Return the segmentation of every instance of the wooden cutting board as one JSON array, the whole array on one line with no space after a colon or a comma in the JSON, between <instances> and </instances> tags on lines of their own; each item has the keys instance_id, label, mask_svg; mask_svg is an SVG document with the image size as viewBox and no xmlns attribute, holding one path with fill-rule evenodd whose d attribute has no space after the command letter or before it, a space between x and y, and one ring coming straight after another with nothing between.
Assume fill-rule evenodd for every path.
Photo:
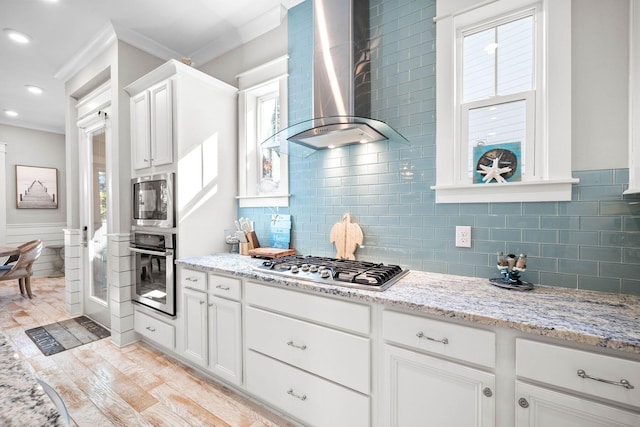
<instances>
[{"instance_id":1,"label":"wooden cutting board","mask_svg":"<svg viewBox=\"0 0 640 427\"><path fill-rule=\"evenodd\" d=\"M330 232L330 242L335 243L336 251L336 258L341 259L355 260L354 252L356 251L357 246L363 244L363 233L360 227L357 223L351 222L351 217L348 213L343 216L342 220L333 226Z\"/></svg>"},{"instance_id":2,"label":"wooden cutting board","mask_svg":"<svg viewBox=\"0 0 640 427\"><path fill-rule=\"evenodd\" d=\"M285 256L295 255L296 251L295 249L288 249L274 248L264 247L262 248L249 249L248 254L252 257L265 258L270 259L279 258Z\"/></svg>"}]
</instances>

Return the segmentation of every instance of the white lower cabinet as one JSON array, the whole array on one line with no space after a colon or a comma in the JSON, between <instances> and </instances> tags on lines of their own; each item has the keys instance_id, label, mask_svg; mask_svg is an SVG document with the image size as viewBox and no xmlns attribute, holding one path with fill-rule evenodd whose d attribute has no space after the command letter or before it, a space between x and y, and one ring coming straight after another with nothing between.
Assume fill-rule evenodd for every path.
<instances>
[{"instance_id":1,"label":"white lower cabinet","mask_svg":"<svg viewBox=\"0 0 640 427\"><path fill-rule=\"evenodd\" d=\"M640 427L640 414L620 409L568 394L516 381L516 388L517 405L516 410L516 427Z\"/></svg>"},{"instance_id":2,"label":"white lower cabinet","mask_svg":"<svg viewBox=\"0 0 640 427\"><path fill-rule=\"evenodd\" d=\"M184 287L182 293L182 301L184 321L183 356L210 371L216 375L232 383L240 385L242 381L242 356L241 303L216 296L203 291ZM209 274L209 281L215 280L215 276Z\"/></svg>"},{"instance_id":3,"label":"white lower cabinet","mask_svg":"<svg viewBox=\"0 0 640 427\"><path fill-rule=\"evenodd\" d=\"M207 293L190 289L184 289L182 295L183 302L184 328L184 356L201 366L206 367L208 363L207 350Z\"/></svg>"},{"instance_id":4,"label":"white lower cabinet","mask_svg":"<svg viewBox=\"0 0 640 427\"><path fill-rule=\"evenodd\" d=\"M369 397L264 355L250 350L247 354L247 371L246 382L247 390L259 397L266 402L288 413L302 421L306 425L312 426L351 427L365 427L370 425L370 408Z\"/></svg>"},{"instance_id":5,"label":"white lower cabinet","mask_svg":"<svg viewBox=\"0 0 640 427\"><path fill-rule=\"evenodd\" d=\"M241 303L209 295L208 308L208 324L209 334L208 338L209 348L209 369L214 373L230 382L237 384L242 384L242 356Z\"/></svg>"},{"instance_id":6,"label":"white lower cabinet","mask_svg":"<svg viewBox=\"0 0 640 427\"><path fill-rule=\"evenodd\" d=\"M640 362L566 347L523 339L516 339L516 427L523 427L636 427L640 426ZM633 411L623 409L622 405L637 408ZM535 381L537 385L528 384L529 381Z\"/></svg>"},{"instance_id":7,"label":"white lower cabinet","mask_svg":"<svg viewBox=\"0 0 640 427\"><path fill-rule=\"evenodd\" d=\"M496 338L494 332L385 309L382 314L382 336L385 342L383 360L383 426L390 426L487 427L496 425L495 374L467 366L456 361L482 366L491 371L496 365Z\"/></svg>"},{"instance_id":8,"label":"white lower cabinet","mask_svg":"<svg viewBox=\"0 0 640 427\"><path fill-rule=\"evenodd\" d=\"M370 306L249 282L246 285L246 389L259 398L296 418L306 426L371 426L371 377L372 373L370 327Z\"/></svg>"},{"instance_id":9,"label":"white lower cabinet","mask_svg":"<svg viewBox=\"0 0 640 427\"><path fill-rule=\"evenodd\" d=\"M495 388L495 375L445 360L386 344L384 348L384 373L382 401L385 406L383 425L402 427L421 426L454 427L486 427L495 425L495 400L493 396Z\"/></svg>"},{"instance_id":10,"label":"white lower cabinet","mask_svg":"<svg viewBox=\"0 0 640 427\"><path fill-rule=\"evenodd\" d=\"M167 349L174 350L175 346L175 329L174 325L158 319L136 309L134 311L134 328L135 332Z\"/></svg>"}]
</instances>

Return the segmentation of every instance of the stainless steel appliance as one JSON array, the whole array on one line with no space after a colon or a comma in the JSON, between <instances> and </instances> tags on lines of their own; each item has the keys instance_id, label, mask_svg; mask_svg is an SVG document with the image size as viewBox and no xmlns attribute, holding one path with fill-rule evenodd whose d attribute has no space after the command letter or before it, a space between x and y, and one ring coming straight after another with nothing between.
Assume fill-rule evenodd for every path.
<instances>
[{"instance_id":1,"label":"stainless steel appliance","mask_svg":"<svg viewBox=\"0 0 640 427\"><path fill-rule=\"evenodd\" d=\"M132 225L136 226L170 228L174 227L174 173L166 173L140 177L132 179L133 212L132 219Z\"/></svg>"},{"instance_id":2,"label":"stainless steel appliance","mask_svg":"<svg viewBox=\"0 0 640 427\"><path fill-rule=\"evenodd\" d=\"M347 260L325 257L294 255L265 261L254 269L263 273L271 274L314 282L374 291L383 291L395 283L410 271L404 270L398 265L387 265L363 261Z\"/></svg>"},{"instance_id":3,"label":"stainless steel appliance","mask_svg":"<svg viewBox=\"0 0 640 427\"><path fill-rule=\"evenodd\" d=\"M150 307L172 316L176 313L175 295L176 291L175 280L174 250L175 244L175 234L137 230L133 232L132 239L129 250L134 254L134 261L133 278L134 290L133 301Z\"/></svg>"}]
</instances>

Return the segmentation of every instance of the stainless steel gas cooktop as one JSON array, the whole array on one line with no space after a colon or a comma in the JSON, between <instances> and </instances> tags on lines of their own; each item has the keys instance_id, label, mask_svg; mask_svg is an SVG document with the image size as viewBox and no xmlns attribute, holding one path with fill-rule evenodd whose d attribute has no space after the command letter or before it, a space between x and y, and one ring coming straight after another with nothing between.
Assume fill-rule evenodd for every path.
<instances>
[{"instance_id":1,"label":"stainless steel gas cooktop","mask_svg":"<svg viewBox=\"0 0 640 427\"><path fill-rule=\"evenodd\" d=\"M265 261L255 269L263 273L327 284L374 291L384 291L410 271L404 270L398 265L385 265L381 263L376 263L361 261L337 259L328 257L294 255Z\"/></svg>"}]
</instances>

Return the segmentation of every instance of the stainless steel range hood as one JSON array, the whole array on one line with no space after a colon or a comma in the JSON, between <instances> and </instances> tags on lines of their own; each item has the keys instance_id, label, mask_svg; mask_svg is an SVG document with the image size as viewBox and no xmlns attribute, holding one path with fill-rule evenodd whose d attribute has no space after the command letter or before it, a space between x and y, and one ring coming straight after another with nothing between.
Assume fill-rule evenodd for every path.
<instances>
[{"instance_id":1,"label":"stainless steel range hood","mask_svg":"<svg viewBox=\"0 0 640 427\"><path fill-rule=\"evenodd\" d=\"M306 157L317 150L390 139L395 141L407 143L408 141L388 124L370 117L371 109L371 94L370 55L371 41L369 35L369 0L314 0L314 53L313 76L313 118L290 126L274 135L262 143L262 148L271 148L286 154L300 155Z\"/></svg>"}]
</instances>

